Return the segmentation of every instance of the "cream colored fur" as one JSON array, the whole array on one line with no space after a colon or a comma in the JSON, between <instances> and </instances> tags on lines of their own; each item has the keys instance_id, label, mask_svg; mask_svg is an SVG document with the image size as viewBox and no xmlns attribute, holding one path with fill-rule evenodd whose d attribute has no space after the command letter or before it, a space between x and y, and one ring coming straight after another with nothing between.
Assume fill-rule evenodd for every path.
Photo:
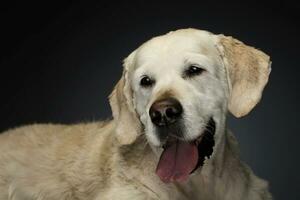
<instances>
[{"instance_id":1,"label":"cream colored fur","mask_svg":"<svg viewBox=\"0 0 300 200\"><path fill-rule=\"evenodd\" d=\"M0 200L122 200L143 199L182 200L186 199L199 200L270 200L271 196L268 190L267 182L257 177L245 164L240 161L237 142L232 134L226 130L226 117L227 109L238 117L245 115L258 103L270 72L270 61L267 55L232 38L194 29L182 29L150 40L133 52L124 62L124 68L123 75L110 96L110 101L114 119L110 121L71 125L36 124L6 131L0 135ZM203 127L203 122L212 114L217 125L215 137L216 143L212 157L206 161L203 167L192 174L186 183L164 184L154 172L161 152L160 142L155 134L155 130L147 115L150 106L154 101L162 96L171 94L181 101L185 110L189 111L185 116L187 127L185 138L189 140L198 137ZM205 68L206 72L194 80L188 80L182 79L180 73L184 63L194 62ZM141 89L138 83L140 76L144 73L151 73L157 80L155 85L151 90Z\"/></svg>"}]
</instances>

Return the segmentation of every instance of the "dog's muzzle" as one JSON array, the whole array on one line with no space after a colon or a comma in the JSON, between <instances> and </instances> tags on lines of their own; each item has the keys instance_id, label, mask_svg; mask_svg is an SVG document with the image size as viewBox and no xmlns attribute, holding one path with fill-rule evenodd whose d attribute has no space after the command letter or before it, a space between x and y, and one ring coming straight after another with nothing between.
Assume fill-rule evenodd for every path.
<instances>
[{"instance_id":1,"label":"dog's muzzle","mask_svg":"<svg viewBox=\"0 0 300 200\"><path fill-rule=\"evenodd\" d=\"M156 173L164 183L175 182L181 182L187 180L190 174L192 173L204 164L205 158L209 158L213 151L214 141L214 137L216 126L215 122L212 117L209 118L204 129L199 131L199 137L191 141L187 141L185 136L186 132L184 122L182 118L183 112L183 108L179 101L174 98L166 98L154 102L150 108L149 113L152 122L156 128L156 133L161 141L163 149L159 162L157 166Z\"/></svg>"},{"instance_id":2,"label":"dog's muzzle","mask_svg":"<svg viewBox=\"0 0 300 200\"><path fill-rule=\"evenodd\" d=\"M160 178L163 182L167 183L172 182L181 182L186 181L191 173L192 173L203 165L205 159L210 157L213 152L214 143L214 137L216 125L212 117L208 122L204 130L197 139L191 141L187 141L179 138L175 138L170 133L167 140L163 146L163 151L160 157L160 159L157 165L156 173Z\"/></svg>"}]
</instances>

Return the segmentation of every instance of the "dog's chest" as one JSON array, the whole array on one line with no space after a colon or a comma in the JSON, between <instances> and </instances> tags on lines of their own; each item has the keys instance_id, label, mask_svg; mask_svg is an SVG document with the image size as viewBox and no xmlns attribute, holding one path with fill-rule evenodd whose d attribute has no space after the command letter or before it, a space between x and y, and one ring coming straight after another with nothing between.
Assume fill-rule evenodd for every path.
<instances>
[{"instance_id":1,"label":"dog's chest","mask_svg":"<svg viewBox=\"0 0 300 200\"><path fill-rule=\"evenodd\" d=\"M206 178L200 176L196 176L196 177L191 178L191 180L183 184L174 184L174 189L177 191L170 192L170 199L183 200L215 200L214 195L214 191L213 193L212 188L210 185L210 181L206 180Z\"/></svg>"}]
</instances>

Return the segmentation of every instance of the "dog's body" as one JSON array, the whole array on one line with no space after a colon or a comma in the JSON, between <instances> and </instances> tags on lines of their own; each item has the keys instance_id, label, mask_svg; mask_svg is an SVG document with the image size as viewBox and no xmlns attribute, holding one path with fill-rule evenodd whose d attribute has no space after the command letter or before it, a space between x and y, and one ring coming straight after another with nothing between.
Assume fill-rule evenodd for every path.
<instances>
[{"instance_id":1,"label":"dog's body","mask_svg":"<svg viewBox=\"0 0 300 200\"><path fill-rule=\"evenodd\" d=\"M266 55L237 41L232 42L224 36L217 40L211 33L191 29L171 33L146 43L127 58L123 75L110 97L110 101L114 117L112 121L73 125L33 125L7 131L0 135L0 200L26 200L37 199L41 200L68 199L82 200L123 199L159 199L244 200L267 200L271 199L266 182L255 176L249 168L239 160L237 143L233 135L226 130L226 123L227 104L232 113L237 116L242 116L248 113L260 99L262 90L267 81L269 70L269 60ZM205 74L198 76L191 81L184 76L184 78L169 70L171 77L165 76L162 82L158 82L162 72L156 73L154 65L147 69L150 65L148 61L154 62L159 57L165 57L169 66L179 63L167 47L174 45L186 53L185 46L189 46L189 41L179 45L175 42L194 37L202 39L204 44L201 53L209 58L213 55L213 59L199 57L201 64L205 65ZM173 129L169 123L167 134L174 134L179 128L185 139L176 136L176 144L170 144L161 148L165 141L169 141L172 136L168 135L165 139L158 135L161 124L152 125L158 120L148 116L155 102L167 96L176 97L182 104L183 116L176 121L184 124ZM204 141L205 125L211 118L215 123L213 154L205 155L206 160L200 166L180 164L174 166L180 175L176 174L165 177L166 169L164 160L166 156L172 163L172 145L179 149L192 150L183 157L191 157L187 162L200 161L200 153L193 152L197 145L201 147L202 143L198 144L199 136ZM233 54L244 57L243 49L251 51L250 57L259 57L257 61L245 58L251 61L245 64L245 69L252 64L263 65L261 69L252 69L246 72L238 68L238 62L231 58ZM134 82L151 69L151 77L156 77L155 82L143 81L144 89ZM154 55L151 49L159 48L156 45L166 41L169 43L161 46L168 50ZM224 64L232 64L232 68L214 69L224 63L220 60L225 57ZM190 121L194 119L201 122L195 129L194 121L190 124L183 120ZM235 74L246 76L250 74L246 81L240 80ZM202 81L211 86L208 90L199 85ZM204 108L196 102L198 97L202 97ZM242 47L242 49L228 49L235 44ZM255 89L248 82L255 79ZM245 97L240 93L246 91L251 94ZM217 42L223 43L223 48L216 47ZM197 109L201 110L201 114L193 113ZM187 112L194 103L198 105ZM236 81L240 84L242 88L235 86ZM235 84L226 82L234 79ZM192 166L194 170L183 169ZM154 88L149 96L150 87ZM172 59L168 60L169 55Z\"/></svg>"},{"instance_id":2,"label":"dog's body","mask_svg":"<svg viewBox=\"0 0 300 200\"><path fill-rule=\"evenodd\" d=\"M218 156L213 159L208 160L199 174L195 174L188 183L164 185L154 173L158 159L141 138L131 146L120 147L114 137L114 121L103 123L80 124L71 126L57 125L34 125L9 131L1 136L0 149L1 155L0 178L0 200L11 199L17 200L42 199L48 200L63 199L101 200L106 199L196 199L214 200L218 199L227 200L247 200L270 199L266 182L256 177L239 159L235 138L228 131L224 138L224 146L216 151Z\"/></svg>"}]
</instances>

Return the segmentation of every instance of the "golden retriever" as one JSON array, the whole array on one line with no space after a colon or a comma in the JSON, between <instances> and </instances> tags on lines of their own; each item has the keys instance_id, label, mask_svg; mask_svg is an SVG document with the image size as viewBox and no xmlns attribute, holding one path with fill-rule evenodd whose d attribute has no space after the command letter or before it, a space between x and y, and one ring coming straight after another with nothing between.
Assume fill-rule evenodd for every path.
<instances>
[{"instance_id":1,"label":"golden retriever","mask_svg":"<svg viewBox=\"0 0 300 200\"><path fill-rule=\"evenodd\" d=\"M82 124L70 125L37 124L9 130L0 135L0 200L123 200L143 199L182 200L187 199L198 200L268 200L272 198L268 190L267 182L259 178L239 159L237 143L234 136L226 129L226 120L227 110L238 118L248 114L259 101L270 74L270 60L268 55L233 38L195 29L181 29L149 40L134 51L125 59L123 74L109 98L114 120Z\"/></svg>"}]
</instances>

